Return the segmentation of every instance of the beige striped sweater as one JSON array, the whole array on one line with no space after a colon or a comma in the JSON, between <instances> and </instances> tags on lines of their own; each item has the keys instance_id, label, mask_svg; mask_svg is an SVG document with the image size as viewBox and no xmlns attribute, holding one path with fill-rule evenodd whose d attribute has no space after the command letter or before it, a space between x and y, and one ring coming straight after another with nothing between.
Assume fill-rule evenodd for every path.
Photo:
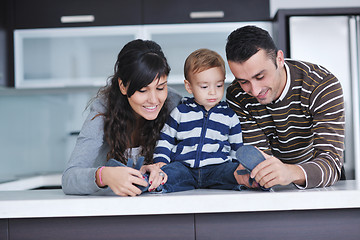
<instances>
[{"instance_id":1,"label":"beige striped sweater","mask_svg":"<svg viewBox=\"0 0 360 240\"><path fill-rule=\"evenodd\" d=\"M245 93L235 80L227 90L227 100L230 106L239 116L243 132L244 143L248 145L254 145L278 158L284 163L297 164L302 167L306 176L306 188L329 186L339 180L343 163L345 116L343 93L340 83L336 77L323 67L310 63L286 59L287 79L291 83L284 98L277 100L273 103L266 105L259 104L255 98Z\"/></svg>"}]
</instances>

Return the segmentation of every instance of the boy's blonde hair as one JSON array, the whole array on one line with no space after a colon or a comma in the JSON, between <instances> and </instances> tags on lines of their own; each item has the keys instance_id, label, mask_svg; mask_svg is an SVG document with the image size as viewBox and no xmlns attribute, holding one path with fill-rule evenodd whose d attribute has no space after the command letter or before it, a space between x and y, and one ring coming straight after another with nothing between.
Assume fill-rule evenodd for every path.
<instances>
[{"instance_id":1,"label":"boy's blonde hair","mask_svg":"<svg viewBox=\"0 0 360 240\"><path fill-rule=\"evenodd\" d=\"M225 63L222 57L216 52L208 49L203 48L195 51L190 54L187 58L184 65L184 76L186 80L190 81L190 75L193 74L201 72L208 69L216 67L220 67L225 77L226 70L225 69Z\"/></svg>"}]
</instances>

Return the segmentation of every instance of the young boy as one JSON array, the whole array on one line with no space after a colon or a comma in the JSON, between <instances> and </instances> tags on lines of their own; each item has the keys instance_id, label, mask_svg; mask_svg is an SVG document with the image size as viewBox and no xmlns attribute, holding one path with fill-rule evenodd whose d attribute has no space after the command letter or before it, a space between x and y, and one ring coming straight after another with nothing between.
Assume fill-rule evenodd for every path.
<instances>
[{"instance_id":1,"label":"young boy","mask_svg":"<svg viewBox=\"0 0 360 240\"><path fill-rule=\"evenodd\" d=\"M161 168L168 176L168 180L162 187L162 192L172 192L203 188L210 188L234 190L244 188L238 184L235 177L239 175L235 174L240 162L234 161L236 150L243 145L241 127L237 116L234 111L230 109L225 101L221 101L224 93L225 69L225 63L221 56L215 52L208 49L199 49L190 54L184 64L185 88L193 97L184 99L182 103L172 111L168 120L161 133L160 138L154 151L154 163L167 163Z\"/></svg>"}]
</instances>

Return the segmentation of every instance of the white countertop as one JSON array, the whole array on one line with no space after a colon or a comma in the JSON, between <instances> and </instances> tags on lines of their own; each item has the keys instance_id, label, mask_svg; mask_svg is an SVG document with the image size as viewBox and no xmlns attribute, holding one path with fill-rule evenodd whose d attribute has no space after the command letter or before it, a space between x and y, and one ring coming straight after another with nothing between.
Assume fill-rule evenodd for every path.
<instances>
[{"instance_id":1,"label":"white countertop","mask_svg":"<svg viewBox=\"0 0 360 240\"><path fill-rule=\"evenodd\" d=\"M100 196L76 196L66 195L60 190L38 190L16 191L0 191L0 218L26 218L51 217L96 216L137 215L166 214L216 213L223 212L275 211L288 210L323 209L348 208L360 208L360 189L359 184L354 181L341 181L331 187L306 190L299 190L291 185L283 187L275 187L273 192L268 192L249 190L243 191L217 190L208 190L202 189L182 192L163 194L154 194L146 193L136 197Z\"/></svg>"},{"instance_id":2,"label":"white countertop","mask_svg":"<svg viewBox=\"0 0 360 240\"><path fill-rule=\"evenodd\" d=\"M34 189L42 187L61 186L61 179L62 175L63 174L60 173L56 174L43 174L19 178L17 179L14 177L15 180L6 181L2 183L0 183L0 191L10 191L29 190Z\"/></svg>"}]
</instances>

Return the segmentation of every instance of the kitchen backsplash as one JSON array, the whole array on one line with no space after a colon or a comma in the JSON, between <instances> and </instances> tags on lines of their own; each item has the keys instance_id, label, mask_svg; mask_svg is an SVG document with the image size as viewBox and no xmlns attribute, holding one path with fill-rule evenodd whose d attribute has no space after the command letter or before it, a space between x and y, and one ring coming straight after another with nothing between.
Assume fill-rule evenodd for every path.
<instances>
[{"instance_id":1,"label":"kitchen backsplash","mask_svg":"<svg viewBox=\"0 0 360 240\"><path fill-rule=\"evenodd\" d=\"M23 177L24 176L63 172L65 164L68 160L75 144L77 136L70 133L79 131L88 113L85 109L89 100L97 93L97 87L84 90L59 89L45 90L27 90L5 89L0 89L0 110L1 114L0 127L0 144L1 148L0 155L1 166L0 171L0 182ZM182 83L178 85L171 86L184 96L188 95L187 94Z\"/></svg>"}]
</instances>

